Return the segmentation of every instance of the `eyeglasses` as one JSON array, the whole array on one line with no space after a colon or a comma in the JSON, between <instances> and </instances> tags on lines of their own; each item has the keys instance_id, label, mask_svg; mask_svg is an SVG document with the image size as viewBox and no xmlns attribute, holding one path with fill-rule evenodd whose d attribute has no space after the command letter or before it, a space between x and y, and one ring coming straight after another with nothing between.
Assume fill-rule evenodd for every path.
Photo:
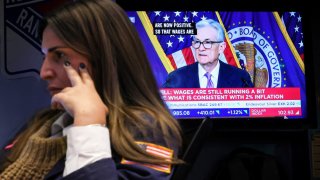
<instances>
[{"instance_id":1,"label":"eyeglasses","mask_svg":"<svg viewBox=\"0 0 320 180\"><path fill-rule=\"evenodd\" d=\"M202 42L197 40L192 42L192 46L196 49L200 48L201 44L203 44L203 46L205 49L209 49L212 48L212 44L219 43L223 42L221 41L212 41L206 40Z\"/></svg>"}]
</instances>

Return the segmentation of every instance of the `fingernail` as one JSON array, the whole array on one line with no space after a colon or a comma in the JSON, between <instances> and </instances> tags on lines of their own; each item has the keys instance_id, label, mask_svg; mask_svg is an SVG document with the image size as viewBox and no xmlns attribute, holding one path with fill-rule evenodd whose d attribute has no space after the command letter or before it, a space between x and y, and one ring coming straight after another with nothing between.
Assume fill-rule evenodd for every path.
<instances>
[{"instance_id":1,"label":"fingernail","mask_svg":"<svg viewBox=\"0 0 320 180\"><path fill-rule=\"evenodd\" d=\"M87 66L83 63L80 63L79 68L81 69L83 69Z\"/></svg>"},{"instance_id":2,"label":"fingernail","mask_svg":"<svg viewBox=\"0 0 320 180\"><path fill-rule=\"evenodd\" d=\"M67 60L65 60L64 63L65 66L70 66L70 62Z\"/></svg>"}]
</instances>

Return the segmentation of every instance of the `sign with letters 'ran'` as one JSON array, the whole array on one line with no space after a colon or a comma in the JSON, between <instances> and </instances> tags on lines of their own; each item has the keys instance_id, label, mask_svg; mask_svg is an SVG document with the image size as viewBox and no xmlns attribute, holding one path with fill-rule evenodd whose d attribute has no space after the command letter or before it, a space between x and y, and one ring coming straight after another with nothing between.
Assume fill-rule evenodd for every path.
<instances>
[{"instance_id":1,"label":"sign with letters 'ran'","mask_svg":"<svg viewBox=\"0 0 320 180\"><path fill-rule=\"evenodd\" d=\"M33 76L38 78L42 62L41 45L40 39L38 31L38 27L43 16L46 12L67 0L4 0L0 6L2 14L0 15L1 31L0 40L2 50L0 58L1 62L1 73L8 78L20 78Z\"/></svg>"}]
</instances>

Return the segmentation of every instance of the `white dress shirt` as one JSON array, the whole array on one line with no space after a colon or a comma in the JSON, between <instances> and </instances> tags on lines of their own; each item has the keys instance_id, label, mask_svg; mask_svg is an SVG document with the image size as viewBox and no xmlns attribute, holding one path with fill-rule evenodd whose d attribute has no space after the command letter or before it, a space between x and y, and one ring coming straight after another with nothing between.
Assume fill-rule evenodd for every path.
<instances>
[{"instance_id":1,"label":"white dress shirt","mask_svg":"<svg viewBox=\"0 0 320 180\"><path fill-rule=\"evenodd\" d=\"M54 122L51 128L51 137L63 136L67 136L67 147L65 167L63 174L65 176L87 165L102 159L105 158L112 158L109 132L107 127L100 125L74 126L72 123L72 119L66 112Z\"/></svg>"},{"instance_id":2,"label":"white dress shirt","mask_svg":"<svg viewBox=\"0 0 320 180\"><path fill-rule=\"evenodd\" d=\"M206 88L208 79L207 78L205 75L206 74L206 70L199 64L201 63L198 63L198 74L200 86L200 88ZM213 83L215 89L216 87L217 89L218 78L219 74L220 64L218 60L216 67L211 71L213 72L208 72L212 74L211 79Z\"/></svg>"}]
</instances>

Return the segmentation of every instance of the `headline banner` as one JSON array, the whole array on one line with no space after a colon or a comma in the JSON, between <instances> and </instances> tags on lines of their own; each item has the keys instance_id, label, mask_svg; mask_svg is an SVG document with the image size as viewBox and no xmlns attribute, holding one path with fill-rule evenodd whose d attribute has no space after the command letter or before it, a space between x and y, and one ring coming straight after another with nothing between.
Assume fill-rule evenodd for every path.
<instances>
[{"instance_id":1,"label":"headline banner","mask_svg":"<svg viewBox=\"0 0 320 180\"><path fill-rule=\"evenodd\" d=\"M163 88L160 90L163 99L172 113L177 118L193 118L209 116L214 117L274 117L278 116L282 117L289 116L302 116L301 107L300 88L211 88L204 89L194 88Z\"/></svg>"}]
</instances>

